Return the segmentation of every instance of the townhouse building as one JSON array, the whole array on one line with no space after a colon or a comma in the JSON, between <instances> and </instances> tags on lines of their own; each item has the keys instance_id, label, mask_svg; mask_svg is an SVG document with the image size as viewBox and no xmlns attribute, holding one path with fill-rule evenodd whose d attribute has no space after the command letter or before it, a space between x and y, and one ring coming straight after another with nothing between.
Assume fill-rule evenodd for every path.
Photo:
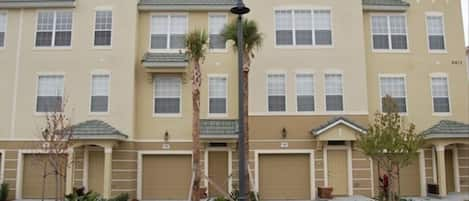
<instances>
[{"instance_id":1,"label":"townhouse building","mask_svg":"<svg viewBox=\"0 0 469 201\"><path fill-rule=\"evenodd\" d=\"M130 197L142 200L184 200L188 198L192 174L191 101L190 66L184 51L184 35L193 29L205 29L209 34L209 46L202 66L203 78L201 93L201 126L203 186L210 197L222 195L217 188L230 193L238 184L237 134L238 130L238 82L236 54L230 42L225 43L220 33L225 24L236 18L228 11L235 3L231 0L0 0L0 89L3 95L0 101L0 180L11 185L11 199L32 200L41 198L41 168L36 164L43 145L39 137L48 112L64 112L73 124L73 147L66 153L71 165L67 166L65 188L67 192L78 185L100 193L107 198L120 193L129 193ZM403 195L418 196L437 189L443 197L449 192L469 192L469 113L468 86L460 1L450 0L245 0L252 11L246 17L256 21L264 38L263 46L256 53L250 74L249 118L250 128L249 168L253 190L264 200L315 200L318 187L332 187L336 196L364 195L375 196L377 191L377 164L361 153L354 143L363 134L376 113L381 111L383 96L390 95L394 99L405 122L413 122L426 138L418 159L402 170L400 190ZM54 181L47 179L46 198L54 198Z\"/></svg>"}]
</instances>

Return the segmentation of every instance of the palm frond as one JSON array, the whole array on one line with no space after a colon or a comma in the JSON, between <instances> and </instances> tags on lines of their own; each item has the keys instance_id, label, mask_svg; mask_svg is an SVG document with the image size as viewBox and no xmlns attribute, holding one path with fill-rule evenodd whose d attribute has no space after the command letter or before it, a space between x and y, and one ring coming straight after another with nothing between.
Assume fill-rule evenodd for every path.
<instances>
[{"instance_id":1,"label":"palm frond","mask_svg":"<svg viewBox=\"0 0 469 201\"><path fill-rule=\"evenodd\" d=\"M194 30L191 32L186 36L185 43L187 49L186 53L189 57L189 58L197 60L204 58L206 52L208 41L208 35L206 31L204 30Z\"/></svg>"},{"instance_id":2,"label":"palm frond","mask_svg":"<svg viewBox=\"0 0 469 201\"><path fill-rule=\"evenodd\" d=\"M245 52L252 53L254 49L258 49L262 46L263 40L263 34L259 32L259 28L255 20L244 19L242 23L243 28L244 44L243 44ZM227 24L222 31L222 36L224 37L225 41L233 41L233 47L237 50L238 43L237 30L237 23L238 23L237 19L236 19Z\"/></svg>"}]
</instances>

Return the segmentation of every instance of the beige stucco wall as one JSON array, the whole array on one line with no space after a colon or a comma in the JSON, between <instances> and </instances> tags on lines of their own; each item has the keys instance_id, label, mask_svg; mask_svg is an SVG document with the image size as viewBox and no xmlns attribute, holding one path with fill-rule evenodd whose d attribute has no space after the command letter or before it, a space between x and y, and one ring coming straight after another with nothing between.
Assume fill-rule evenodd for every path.
<instances>
[{"instance_id":1,"label":"beige stucco wall","mask_svg":"<svg viewBox=\"0 0 469 201\"><path fill-rule=\"evenodd\" d=\"M362 23L361 0L340 1L320 0L292 0L288 1L276 0L266 1L250 0L245 1L253 11L246 17L256 20L264 37L264 43L254 60L250 76L251 83L250 98L250 111L251 115L263 114L267 112L267 101L266 78L269 71L287 73L287 113L296 113L295 76L296 71L308 71L314 73L315 85L316 113L325 113L324 87L324 73L329 72L343 72L344 104L344 113L354 113L367 114L367 93L365 89L367 84L366 75ZM325 48L282 48L275 47L275 32L274 11L278 8L327 8L331 9L332 25L332 36L333 46Z\"/></svg>"},{"instance_id":2,"label":"beige stucco wall","mask_svg":"<svg viewBox=\"0 0 469 201\"><path fill-rule=\"evenodd\" d=\"M101 119L109 123L131 137L133 128L133 120L134 68L134 63L136 30L137 10L128 7L135 7L137 0L127 1L97 0L99 1L78 1L73 11L73 26L71 48L34 48L35 39L37 9L24 9L19 57L17 90L14 138L19 139L28 139L37 138L39 130L44 124L45 117L35 113L36 92L38 75L50 73L63 74L65 82L64 84L67 116L75 123L90 119ZM8 20L7 49L0 51L0 57L2 61L1 86L5 96L0 100L2 111L0 122L0 138L8 138L10 132L12 100L14 85L14 74L16 66L15 59L17 50L15 46L18 35L20 10L8 10ZM93 116L89 114L91 73L97 70L106 70L111 74L110 95L110 111L108 115ZM95 9L102 6L112 8L113 16L112 49L93 49L93 37Z\"/></svg>"},{"instance_id":3,"label":"beige stucco wall","mask_svg":"<svg viewBox=\"0 0 469 201\"><path fill-rule=\"evenodd\" d=\"M139 17L138 28L139 32L138 37L138 48L136 68L135 86L136 94L136 107L135 138L139 140L160 140L163 138L165 131L168 131L171 140L191 140L192 106L192 93L191 76L190 67L182 74L177 74L183 77L182 90L182 104L180 117L154 117L153 98L154 87L152 76L158 75L146 72L145 68L139 62L145 53L149 51L150 27L151 12L140 12ZM236 119L238 102L237 95L238 84L237 79L236 54L234 53L231 45L227 45L227 50L224 52L218 52L208 51L205 59L201 64L202 73L201 100L201 119L208 119L212 118L221 119ZM222 116L212 117L208 115L208 75L213 74L226 74L228 81L228 110L226 116ZM208 31L208 16L209 12L188 12L189 31L197 29L203 29Z\"/></svg>"},{"instance_id":4,"label":"beige stucco wall","mask_svg":"<svg viewBox=\"0 0 469 201\"><path fill-rule=\"evenodd\" d=\"M447 1L443 0L427 1L411 0L407 14L409 53L381 53L373 52L372 47L370 24L370 13L366 12L363 18L365 29L364 34L366 51L369 103L369 112L373 113L379 110L380 105L379 82L379 74L406 74L406 79L408 114L405 118L409 121L416 123L418 132L428 128L440 120L447 119L463 122L468 122L467 95L467 83L463 31L460 5L460 1ZM427 46L426 20L425 13L430 11L443 12L444 16L447 52L439 54L433 53L429 53ZM437 116L432 114L431 80L430 73L445 73L448 75L451 106L451 114L444 116ZM460 64L452 64L453 61L463 62Z\"/></svg>"}]
</instances>

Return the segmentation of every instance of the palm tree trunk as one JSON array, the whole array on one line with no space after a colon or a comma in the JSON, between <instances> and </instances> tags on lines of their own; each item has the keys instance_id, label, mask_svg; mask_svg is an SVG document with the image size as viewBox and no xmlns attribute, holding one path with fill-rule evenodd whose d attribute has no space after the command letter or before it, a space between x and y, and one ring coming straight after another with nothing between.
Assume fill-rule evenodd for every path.
<instances>
[{"instance_id":1,"label":"palm tree trunk","mask_svg":"<svg viewBox=\"0 0 469 201\"><path fill-rule=\"evenodd\" d=\"M192 142L193 161L194 179L192 189L192 201L200 201L200 184L201 180L200 163L200 143L199 139L200 133L200 97L201 75L200 65L197 59L192 62L194 64L192 84L193 111L192 126L192 136L193 144Z\"/></svg>"},{"instance_id":2,"label":"palm tree trunk","mask_svg":"<svg viewBox=\"0 0 469 201\"><path fill-rule=\"evenodd\" d=\"M249 52L244 52L244 56L243 77L243 97L244 101L243 105L244 125L244 136L245 148L244 152L245 158L248 162L247 163L249 164L249 110L249 77L250 57ZM250 165L246 165L246 169L244 177L245 177L245 185L247 188L249 193L251 188L250 187L249 166ZM248 195L247 200L250 200L250 197Z\"/></svg>"}]
</instances>

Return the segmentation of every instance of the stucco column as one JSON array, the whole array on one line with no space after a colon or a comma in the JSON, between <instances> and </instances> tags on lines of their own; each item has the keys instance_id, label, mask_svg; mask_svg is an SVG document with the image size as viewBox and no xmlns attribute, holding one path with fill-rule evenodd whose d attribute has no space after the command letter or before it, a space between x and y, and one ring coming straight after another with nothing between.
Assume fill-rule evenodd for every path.
<instances>
[{"instance_id":1,"label":"stucco column","mask_svg":"<svg viewBox=\"0 0 469 201\"><path fill-rule=\"evenodd\" d=\"M106 147L105 147L104 166L104 173L103 192L103 197L107 199L111 197L111 193L112 177L112 146L108 146Z\"/></svg>"},{"instance_id":2,"label":"stucco column","mask_svg":"<svg viewBox=\"0 0 469 201\"><path fill-rule=\"evenodd\" d=\"M73 187L73 167L74 149L72 148L71 147L68 151L66 169L66 194L68 194L72 193Z\"/></svg>"},{"instance_id":3,"label":"stucco column","mask_svg":"<svg viewBox=\"0 0 469 201\"><path fill-rule=\"evenodd\" d=\"M443 145L437 145L436 150L437 154L438 174L438 180L439 190L440 196L447 196L446 177L445 158L445 146Z\"/></svg>"},{"instance_id":4,"label":"stucco column","mask_svg":"<svg viewBox=\"0 0 469 201\"><path fill-rule=\"evenodd\" d=\"M418 150L419 154L419 168L420 184L420 188L421 196L424 197L427 195L426 180L425 163L425 161L424 150L420 149Z\"/></svg>"}]
</instances>

